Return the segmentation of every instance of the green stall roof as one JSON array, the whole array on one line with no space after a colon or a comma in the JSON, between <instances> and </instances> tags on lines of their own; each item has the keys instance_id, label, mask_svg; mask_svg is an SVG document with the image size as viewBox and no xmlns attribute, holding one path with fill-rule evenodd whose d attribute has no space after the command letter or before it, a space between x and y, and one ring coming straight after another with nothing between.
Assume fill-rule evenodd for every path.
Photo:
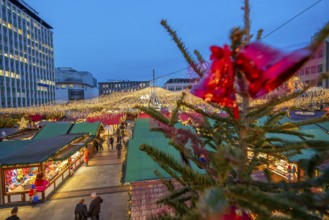
<instances>
[{"instance_id":1,"label":"green stall roof","mask_svg":"<svg viewBox=\"0 0 329 220\"><path fill-rule=\"evenodd\" d=\"M125 182L133 182L142 181L146 180L159 179L153 172L156 168L166 179L172 177L166 172L150 157L144 152L139 149L141 144L146 144L150 145L159 150L170 155L178 161L181 160L182 162L180 152L178 151L168 143L169 139L164 137L162 133L158 132L154 132L150 131L149 126L149 119L138 119L134 128L134 134L133 138L129 143L125 176Z\"/></svg>"},{"instance_id":2,"label":"green stall roof","mask_svg":"<svg viewBox=\"0 0 329 220\"><path fill-rule=\"evenodd\" d=\"M310 140L314 140L329 141L329 136L324 130L317 126L313 124L311 125L301 126L300 128L303 133L312 135L315 137L311 138L308 137L305 139ZM288 156L289 161L294 162L296 162L302 160L308 160L310 159L318 153L317 151L310 148L308 148L300 150L300 153ZM275 133L269 133L265 135L268 137L277 137L282 139L286 141L300 142L304 142L301 139L296 136L292 135Z\"/></svg>"},{"instance_id":3,"label":"green stall roof","mask_svg":"<svg viewBox=\"0 0 329 220\"><path fill-rule=\"evenodd\" d=\"M39 140L54 137L61 135L67 134L72 125L71 123L47 123L36 135L33 139L34 140Z\"/></svg>"},{"instance_id":4,"label":"green stall roof","mask_svg":"<svg viewBox=\"0 0 329 220\"><path fill-rule=\"evenodd\" d=\"M0 165L7 165L26 164L39 163L47 160L51 157L54 156L57 152L70 143L76 139L85 135L83 134L68 134L66 135L62 135L45 139L26 141L14 141L15 143L11 143L13 150L8 153L9 147L3 147L8 144L5 142L0 142L0 155L2 155L0 158ZM6 151L7 153L2 154Z\"/></svg>"},{"instance_id":5,"label":"green stall roof","mask_svg":"<svg viewBox=\"0 0 329 220\"><path fill-rule=\"evenodd\" d=\"M317 152L315 150L311 149L302 149L300 152L300 153L289 156L288 157L289 161L292 162L297 162L301 160L310 160L313 156L317 155Z\"/></svg>"},{"instance_id":6,"label":"green stall roof","mask_svg":"<svg viewBox=\"0 0 329 220\"><path fill-rule=\"evenodd\" d=\"M72 155L78 151L82 148L88 145L88 143L92 141L93 139L93 137L88 136L76 143L72 143L67 147L63 149L62 149L55 154L55 155L50 159L60 161L64 160L68 158Z\"/></svg>"},{"instance_id":7,"label":"green stall roof","mask_svg":"<svg viewBox=\"0 0 329 220\"><path fill-rule=\"evenodd\" d=\"M101 125L101 123L99 122L90 123L88 122L82 122L74 124L70 132L70 134L85 133L87 133L91 135L96 136L99 128Z\"/></svg>"},{"instance_id":8,"label":"green stall roof","mask_svg":"<svg viewBox=\"0 0 329 220\"><path fill-rule=\"evenodd\" d=\"M13 153L14 152L18 151L26 145L35 142L32 140L24 140L20 141L14 140L16 141L4 141L0 142L0 162L1 160L1 159Z\"/></svg>"}]
</instances>

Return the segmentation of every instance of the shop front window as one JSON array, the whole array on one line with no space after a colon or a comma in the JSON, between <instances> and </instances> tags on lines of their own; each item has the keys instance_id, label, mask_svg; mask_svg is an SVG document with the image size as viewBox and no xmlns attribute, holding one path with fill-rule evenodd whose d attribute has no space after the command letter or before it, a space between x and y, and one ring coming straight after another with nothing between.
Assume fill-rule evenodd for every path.
<instances>
[{"instance_id":1,"label":"shop front window","mask_svg":"<svg viewBox=\"0 0 329 220\"><path fill-rule=\"evenodd\" d=\"M64 161L51 161L46 163L45 166L45 170L46 178L49 182L50 181L65 169L68 163L68 161L66 160Z\"/></svg>"},{"instance_id":2,"label":"shop front window","mask_svg":"<svg viewBox=\"0 0 329 220\"><path fill-rule=\"evenodd\" d=\"M36 178L36 176L39 171L38 167L26 167L28 168L9 169L5 170L5 172L6 192L18 192L26 190L30 190L32 185L34 182Z\"/></svg>"}]
</instances>

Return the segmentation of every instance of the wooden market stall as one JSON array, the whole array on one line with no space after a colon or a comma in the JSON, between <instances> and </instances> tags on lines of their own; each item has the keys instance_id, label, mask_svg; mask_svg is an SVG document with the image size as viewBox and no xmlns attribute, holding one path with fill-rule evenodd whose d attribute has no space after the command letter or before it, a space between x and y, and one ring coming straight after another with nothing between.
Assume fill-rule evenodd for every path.
<instances>
[{"instance_id":1,"label":"wooden market stall","mask_svg":"<svg viewBox=\"0 0 329 220\"><path fill-rule=\"evenodd\" d=\"M29 191L32 187L32 185L37 183L36 179L41 176L45 187L36 187L38 197L43 200L48 199L70 175L70 171L78 168L83 162L83 155L84 147L88 146L92 153L93 149L92 143L102 129L101 123L96 123L83 123L66 126L65 132L60 132L56 136L50 135L46 132L40 131L37 137L31 140L19 141L12 141L0 142L0 204L5 204L19 202L25 202L29 201ZM56 130L56 126L50 126L51 128Z\"/></svg>"},{"instance_id":2,"label":"wooden market stall","mask_svg":"<svg viewBox=\"0 0 329 220\"><path fill-rule=\"evenodd\" d=\"M286 152L282 153L280 158L275 156L263 153L258 153L258 158L261 158L269 164L268 168L271 172L280 178L275 178L279 181L283 180L288 182L292 182L304 180L308 176L304 170L304 164L320 153L312 149L308 148L305 144L305 148L295 151ZM302 133L314 136L312 137L307 137L303 138L306 140L329 141L329 135L325 128L327 121L322 123L317 123L309 125L302 126L299 128ZM265 137L272 138L276 138L288 141L302 144L303 140L293 135L285 134L272 133L268 133ZM288 117L284 117L280 122L282 124L296 121ZM262 118L259 122L259 124L263 124L266 120L266 118ZM320 171L317 169L313 175L318 176ZM272 144L280 144L280 142L271 141ZM252 157L252 153L248 155L250 160Z\"/></svg>"}]
</instances>

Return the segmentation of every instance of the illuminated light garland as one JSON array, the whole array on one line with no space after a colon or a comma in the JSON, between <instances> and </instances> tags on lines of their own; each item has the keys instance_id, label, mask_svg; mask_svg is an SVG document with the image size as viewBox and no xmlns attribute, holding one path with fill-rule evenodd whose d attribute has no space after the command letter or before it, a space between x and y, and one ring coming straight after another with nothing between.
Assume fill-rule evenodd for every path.
<instances>
[{"instance_id":1,"label":"illuminated light garland","mask_svg":"<svg viewBox=\"0 0 329 220\"><path fill-rule=\"evenodd\" d=\"M93 99L87 100L75 101L65 104L57 104L37 106L20 108L3 108L2 111L4 113L17 114L54 114L62 116L69 116L75 118L85 118L90 114L94 112L98 112L104 110L110 110L118 112L126 112L132 109L137 105L145 106L149 106L150 99L144 97L147 95L151 98L151 94L154 92L161 106L166 107L172 108L176 107L176 102L181 97L182 91L176 92L169 91L159 87L150 87L142 90L131 92L120 92L111 94L107 96L99 97ZM206 104L203 100L195 97L187 91L183 91L187 93L186 100L196 105L201 104Z\"/></svg>"},{"instance_id":2,"label":"illuminated light garland","mask_svg":"<svg viewBox=\"0 0 329 220\"><path fill-rule=\"evenodd\" d=\"M313 110L313 108L317 108L321 105L324 104L329 103L329 89L325 89L317 87L313 87L308 90L303 94L298 97L285 102L280 104L276 106L277 109L288 108L304 109ZM267 103L271 100L270 96L262 99L256 99L251 102L251 106L255 106Z\"/></svg>"},{"instance_id":3,"label":"illuminated light garland","mask_svg":"<svg viewBox=\"0 0 329 220\"><path fill-rule=\"evenodd\" d=\"M63 117L65 116L74 119L84 119L93 114L100 114L101 110L111 111L116 113L133 111L132 110L136 105L149 106L150 100L144 97L149 94L150 94L154 91L162 107L167 107L171 109L175 108L177 101L181 98L182 91L173 92L159 87L154 88L150 87L142 90L131 92L114 93L107 96L99 97L93 99L80 101L76 101L66 104L59 104L38 106L19 108L3 108L1 113L18 114L27 114L32 115L36 114L57 115ZM278 105L278 108L293 108L291 107L300 108L306 108L311 105L317 105L324 104L329 98L329 89L315 88L310 89L304 94L301 96ZM208 110L213 108L203 100L192 95L185 89L186 96L185 97L185 101L194 105L202 105ZM252 100L251 105L252 106L263 104L269 101L271 94L266 97ZM237 102L240 104L241 100L237 95Z\"/></svg>"}]
</instances>

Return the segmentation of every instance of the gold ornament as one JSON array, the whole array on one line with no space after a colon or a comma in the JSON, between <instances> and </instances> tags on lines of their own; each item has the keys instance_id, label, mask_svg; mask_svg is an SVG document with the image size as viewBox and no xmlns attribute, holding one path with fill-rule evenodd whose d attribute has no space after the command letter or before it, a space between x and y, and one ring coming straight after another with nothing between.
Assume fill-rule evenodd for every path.
<instances>
[{"instance_id":1,"label":"gold ornament","mask_svg":"<svg viewBox=\"0 0 329 220\"><path fill-rule=\"evenodd\" d=\"M18 121L19 126L19 130L23 130L23 129L27 128L28 120L27 122L23 116L20 121L19 123Z\"/></svg>"}]
</instances>

